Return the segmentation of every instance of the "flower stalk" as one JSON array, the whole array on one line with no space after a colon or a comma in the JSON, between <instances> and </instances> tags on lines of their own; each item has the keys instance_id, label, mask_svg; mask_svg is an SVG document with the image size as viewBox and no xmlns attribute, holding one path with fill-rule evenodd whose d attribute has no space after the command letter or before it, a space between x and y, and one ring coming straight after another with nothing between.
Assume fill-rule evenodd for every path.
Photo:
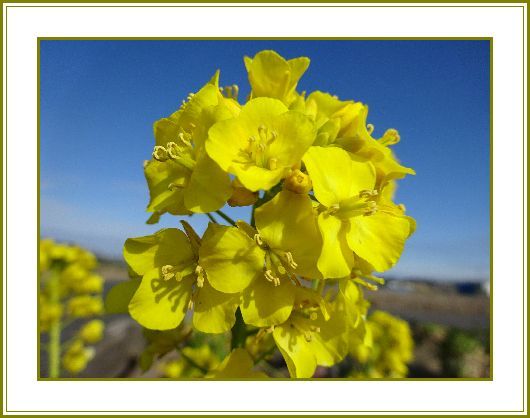
<instances>
[{"instance_id":1,"label":"flower stalk","mask_svg":"<svg viewBox=\"0 0 530 418\"><path fill-rule=\"evenodd\" d=\"M48 356L49 378L58 378L60 374L61 337L61 329L62 327L60 315L50 325L49 335ZM57 270L53 270L49 283L49 288L50 302L53 304L58 304L60 300L59 274Z\"/></svg>"}]
</instances>

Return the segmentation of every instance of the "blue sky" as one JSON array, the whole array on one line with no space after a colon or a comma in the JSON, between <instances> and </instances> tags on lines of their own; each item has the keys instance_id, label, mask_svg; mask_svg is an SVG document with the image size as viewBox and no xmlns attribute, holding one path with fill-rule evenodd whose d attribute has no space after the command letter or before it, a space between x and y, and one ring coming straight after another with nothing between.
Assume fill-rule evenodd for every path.
<instances>
[{"instance_id":1,"label":"blue sky","mask_svg":"<svg viewBox=\"0 0 530 418\"><path fill-rule=\"evenodd\" d=\"M142 162L150 157L153 145L152 123L176 110L189 93L201 87L217 68L221 69L221 85L239 84L243 98L249 90L242 58L264 49L274 49L287 58L304 55L311 58L311 65L299 84L299 90L321 90L370 105L369 122L375 125L375 137L392 127L399 130L402 140L393 148L403 163L414 168L418 175L402 180L396 197L418 221L418 231L408 242L401 260L387 276L445 279L489 279L489 43L485 41L42 41L41 46L41 234L63 240L74 241L104 255L118 257L125 238L153 233L160 227L178 226L178 218L166 215L158 225L145 225L148 194L142 170ZM199 214L190 220L199 231L205 228L207 217ZM248 217L247 209L230 210L234 217Z\"/></svg>"}]
</instances>

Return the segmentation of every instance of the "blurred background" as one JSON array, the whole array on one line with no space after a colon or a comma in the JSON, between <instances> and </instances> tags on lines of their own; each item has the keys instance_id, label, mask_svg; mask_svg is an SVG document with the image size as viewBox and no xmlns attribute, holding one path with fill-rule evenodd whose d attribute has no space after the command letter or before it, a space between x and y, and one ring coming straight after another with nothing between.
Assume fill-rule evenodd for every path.
<instances>
[{"instance_id":1,"label":"blurred background","mask_svg":"<svg viewBox=\"0 0 530 418\"><path fill-rule=\"evenodd\" d=\"M400 182L395 202L406 204L408 213L417 219L418 229L408 242L400 262L384 275L388 284L376 292L365 292L373 306L410 321L416 347L409 377L489 377L490 241L489 214L489 145L490 47L488 41L389 41L385 40L297 41L54 41L40 41L40 156L41 236L76 243L96 253L101 263L98 272L104 276L108 287L128 276L121 255L123 242L129 237L151 234L163 227L178 226L178 219L165 214L158 225L146 225L148 193L142 170L143 161L149 159L154 144L152 122L173 113L190 92L198 90L220 68L222 85L238 84L243 98L250 92L242 59L264 49L274 49L285 57L310 56L311 66L299 82L298 91L321 90L370 105L368 122L375 125L375 138L389 128L398 128L402 141L393 148L404 165L414 168L418 174ZM81 375L103 377L140 375L134 362L144 345L140 328L127 318L116 316L107 319L106 338L99 344L95 359ZM197 214L188 220L200 232L204 231L208 218ZM229 208L224 211L234 218L249 219L250 210Z\"/></svg>"}]
</instances>

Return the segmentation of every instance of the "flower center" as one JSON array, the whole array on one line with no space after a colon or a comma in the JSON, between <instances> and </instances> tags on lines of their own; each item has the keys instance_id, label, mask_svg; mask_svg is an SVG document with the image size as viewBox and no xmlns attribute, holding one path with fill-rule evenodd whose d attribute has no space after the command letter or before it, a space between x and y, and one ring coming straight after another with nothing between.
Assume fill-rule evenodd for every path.
<instances>
[{"instance_id":1,"label":"flower center","mask_svg":"<svg viewBox=\"0 0 530 418\"><path fill-rule=\"evenodd\" d=\"M239 92L239 88L238 85L234 84L230 86L220 87L219 89L223 96L230 99L231 98L237 101Z\"/></svg>"},{"instance_id":2,"label":"flower center","mask_svg":"<svg viewBox=\"0 0 530 418\"><path fill-rule=\"evenodd\" d=\"M383 137L378 140L380 144L385 145L383 146L388 146L396 144L400 141L400 136L397 130L395 129L389 129L384 133Z\"/></svg>"},{"instance_id":3,"label":"flower center","mask_svg":"<svg viewBox=\"0 0 530 418\"><path fill-rule=\"evenodd\" d=\"M329 208L327 213L333 214L342 219L346 219L357 216L370 216L377 212L378 208L376 200L378 194L377 190L363 190L358 195L345 200Z\"/></svg>"},{"instance_id":4,"label":"flower center","mask_svg":"<svg viewBox=\"0 0 530 418\"><path fill-rule=\"evenodd\" d=\"M168 280L174 279L179 282L183 279L183 277L180 271L178 271L176 266L170 265L164 265L161 269L162 275L164 280L168 281Z\"/></svg>"},{"instance_id":5,"label":"flower center","mask_svg":"<svg viewBox=\"0 0 530 418\"><path fill-rule=\"evenodd\" d=\"M265 251L264 277L275 286L280 286L280 278L287 278L297 282L295 270L298 266L293 257L291 252L278 249L274 249L270 247L264 242L258 233L254 237L255 242Z\"/></svg>"},{"instance_id":6,"label":"flower center","mask_svg":"<svg viewBox=\"0 0 530 418\"><path fill-rule=\"evenodd\" d=\"M166 146L160 146L158 145L154 147L152 155L155 160L162 162L169 160L173 161L190 170L193 170L195 166L194 153L194 148L191 141L191 134L184 132L180 132L175 140L167 143Z\"/></svg>"},{"instance_id":7,"label":"flower center","mask_svg":"<svg viewBox=\"0 0 530 418\"><path fill-rule=\"evenodd\" d=\"M297 311L299 310L293 312L290 319L291 325L304 335L304 337L307 342L311 342L313 338L313 334L316 332L320 332L320 328L313 323L318 319L318 315L315 310L305 311Z\"/></svg>"},{"instance_id":8,"label":"flower center","mask_svg":"<svg viewBox=\"0 0 530 418\"><path fill-rule=\"evenodd\" d=\"M386 281L382 278L378 277L371 274L364 274L361 270L357 269L352 269L351 276L353 281L370 290L374 291L378 290L378 286L368 281L368 279L380 285L384 285Z\"/></svg>"},{"instance_id":9,"label":"flower center","mask_svg":"<svg viewBox=\"0 0 530 418\"><path fill-rule=\"evenodd\" d=\"M278 167L278 162L277 158L271 157L269 150L270 145L275 141L278 136L277 132L268 128L264 125L260 125L258 128L258 135L254 135L249 137L246 149L240 151L248 161L259 167L271 170L276 170Z\"/></svg>"}]
</instances>

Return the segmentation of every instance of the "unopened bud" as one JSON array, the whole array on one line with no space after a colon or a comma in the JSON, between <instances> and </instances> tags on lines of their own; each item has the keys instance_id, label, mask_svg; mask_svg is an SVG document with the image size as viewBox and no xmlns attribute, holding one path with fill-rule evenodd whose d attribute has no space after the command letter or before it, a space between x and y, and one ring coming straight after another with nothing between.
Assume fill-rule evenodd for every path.
<instances>
[{"instance_id":1,"label":"unopened bud","mask_svg":"<svg viewBox=\"0 0 530 418\"><path fill-rule=\"evenodd\" d=\"M246 188L236 179L232 182L233 190L232 194L230 198L227 202L232 207L253 205L257 201L258 197L258 192L253 192Z\"/></svg>"},{"instance_id":2,"label":"unopened bud","mask_svg":"<svg viewBox=\"0 0 530 418\"><path fill-rule=\"evenodd\" d=\"M298 169L292 171L290 175L285 179L284 184L284 188L295 193L302 194L308 193L312 189L312 184L311 180L309 176Z\"/></svg>"}]
</instances>

